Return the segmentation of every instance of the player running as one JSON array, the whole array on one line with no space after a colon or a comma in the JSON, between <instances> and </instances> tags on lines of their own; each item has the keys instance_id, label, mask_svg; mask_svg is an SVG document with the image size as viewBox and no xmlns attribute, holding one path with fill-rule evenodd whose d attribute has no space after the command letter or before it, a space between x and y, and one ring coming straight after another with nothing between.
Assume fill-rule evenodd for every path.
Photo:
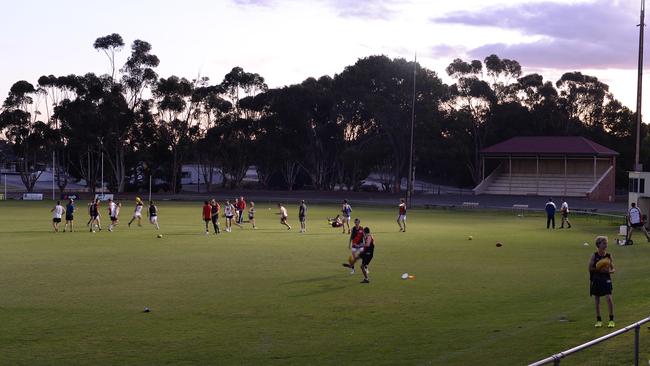
<instances>
[{"instance_id":1,"label":"player running","mask_svg":"<svg viewBox=\"0 0 650 366\"><path fill-rule=\"evenodd\" d=\"M341 212L342 212L343 222L344 224L342 233L346 234L345 233L345 227L347 224L347 233L349 234L351 233L350 226L351 215L352 209L347 200L345 199L343 202Z\"/></svg>"},{"instance_id":2,"label":"player running","mask_svg":"<svg viewBox=\"0 0 650 366\"><path fill-rule=\"evenodd\" d=\"M150 203L148 210L148 214L150 223L155 226L157 230L159 230L158 217L158 213L157 206L155 206L154 201L150 201L149 203Z\"/></svg>"},{"instance_id":3,"label":"player running","mask_svg":"<svg viewBox=\"0 0 650 366\"><path fill-rule=\"evenodd\" d=\"M58 232L62 217L65 213L65 209L63 207L60 203L60 201L57 201L56 205L49 211L53 213L52 224L54 231L54 232Z\"/></svg>"},{"instance_id":4,"label":"player running","mask_svg":"<svg viewBox=\"0 0 650 366\"><path fill-rule=\"evenodd\" d=\"M400 232L406 232L406 214L407 210L405 201L402 197L400 200L397 222L400 228Z\"/></svg>"},{"instance_id":5,"label":"player running","mask_svg":"<svg viewBox=\"0 0 650 366\"><path fill-rule=\"evenodd\" d=\"M128 223L129 228L131 224L136 220L139 227L141 227L142 212L144 204L143 204L142 200L138 197L136 197L136 204L132 218Z\"/></svg>"},{"instance_id":6,"label":"player running","mask_svg":"<svg viewBox=\"0 0 650 366\"><path fill-rule=\"evenodd\" d=\"M300 233L305 233L306 231L306 221L307 207L305 201L306 200L301 200L301 202L299 208L299 218L300 224L301 230L300 228Z\"/></svg>"},{"instance_id":7,"label":"player running","mask_svg":"<svg viewBox=\"0 0 650 366\"><path fill-rule=\"evenodd\" d=\"M359 218L355 218L354 225L351 230L351 234L349 242L349 248L351 253L348 259L348 263L342 263L343 266L350 269L350 274L355 274L355 267L354 265L356 261L361 248L364 244L363 242L364 234L363 227L361 227Z\"/></svg>"},{"instance_id":8,"label":"player running","mask_svg":"<svg viewBox=\"0 0 650 366\"><path fill-rule=\"evenodd\" d=\"M291 226L287 223L288 216L286 208L280 203L278 203L279 212L276 214L280 215L280 223L288 228L287 229L287 230L291 230Z\"/></svg>"},{"instance_id":9,"label":"player running","mask_svg":"<svg viewBox=\"0 0 650 366\"><path fill-rule=\"evenodd\" d=\"M74 218L74 214L75 208L74 201L73 199L69 199L67 206L66 204L65 212L65 216L66 222L64 226L63 232L66 232L69 223L70 226L70 232L74 232L74 226L73 228Z\"/></svg>"},{"instance_id":10,"label":"player running","mask_svg":"<svg viewBox=\"0 0 650 366\"><path fill-rule=\"evenodd\" d=\"M244 212L246 208L246 201L245 201L243 196L240 196L240 197L237 202L236 208L238 214L237 223L241 225L243 222Z\"/></svg>"},{"instance_id":11,"label":"player running","mask_svg":"<svg viewBox=\"0 0 650 366\"><path fill-rule=\"evenodd\" d=\"M218 220L220 212L221 207L215 199L212 199L210 203L211 209L211 220L212 222L215 235L220 233L220 228Z\"/></svg>"},{"instance_id":12,"label":"player running","mask_svg":"<svg viewBox=\"0 0 650 366\"><path fill-rule=\"evenodd\" d=\"M89 213L90 219L87 225L90 229L89 232L94 232L93 227L96 225L99 231L102 231L100 219L100 214L99 210L100 200L97 198L89 204Z\"/></svg>"},{"instance_id":13,"label":"player running","mask_svg":"<svg viewBox=\"0 0 650 366\"><path fill-rule=\"evenodd\" d=\"M628 213L628 227L626 241L627 242L631 240L633 230L638 229L642 231L645 235L649 243L650 241L650 237L645 227L643 220L643 216L640 210L636 205L636 203L631 203L631 207Z\"/></svg>"}]
</instances>

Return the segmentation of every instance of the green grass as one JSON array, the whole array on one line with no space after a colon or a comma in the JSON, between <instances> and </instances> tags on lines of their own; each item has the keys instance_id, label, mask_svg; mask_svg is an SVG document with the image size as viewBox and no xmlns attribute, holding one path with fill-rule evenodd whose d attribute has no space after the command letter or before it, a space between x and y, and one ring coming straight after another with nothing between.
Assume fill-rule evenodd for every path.
<instances>
[{"instance_id":1,"label":"green grass","mask_svg":"<svg viewBox=\"0 0 650 366\"><path fill-rule=\"evenodd\" d=\"M336 214L337 206L310 206L307 235L296 232L296 207L290 207L291 233L280 227L277 216L264 205L258 206L258 230L240 229L216 237L203 235L199 203L159 203L162 240L150 225L128 229L125 224L132 207L123 208L123 225L115 232L88 233L85 227L86 215L78 215L79 233L50 233L49 203L0 202L0 365L158 365L241 364L288 365L296 364L433 365L522 365L608 333L608 329L594 329L593 301L588 295L587 264L596 234L607 234L613 239L618 227L608 222L575 218L573 230L546 231L543 217L516 218L511 213L410 210L407 234L396 232L395 208L355 207L353 214L374 230L377 246L369 285L360 285L361 274L351 276L340 264L348 257L347 236L326 226L325 217ZM619 327L650 315L648 293L650 247L637 232L638 245L626 247L609 246L618 269L613 279L615 308ZM582 353L562 363L573 365L608 365L631 364L632 333ZM641 335L642 363L650 357L650 333L644 328ZM414 280L404 281L399 278L404 271L417 275ZM141 312L146 305L152 313Z\"/></svg>"}]
</instances>

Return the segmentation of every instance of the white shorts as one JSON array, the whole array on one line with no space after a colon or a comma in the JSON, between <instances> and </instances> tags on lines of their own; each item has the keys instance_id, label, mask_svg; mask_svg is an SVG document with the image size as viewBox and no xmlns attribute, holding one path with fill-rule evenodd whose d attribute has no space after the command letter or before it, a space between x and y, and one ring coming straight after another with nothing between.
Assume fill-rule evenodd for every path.
<instances>
[{"instance_id":1,"label":"white shorts","mask_svg":"<svg viewBox=\"0 0 650 366\"><path fill-rule=\"evenodd\" d=\"M350 216L349 216L343 216L343 221L348 223L349 225L351 218Z\"/></svg>"},{"instance_id":2,"label":"white shorts","mask_svg":"<svg viewBox=\"0 0 650 366\"><path fill-rule=\"evenodd\" d=\"M157 223L157 216L154 216L150 217L150 223L153 224Z\"/></svg>"},{"instance_id":3,"label":"white shorts","mask_svg":"<svg viewBox=\"0 0 650 366\"><path fill-rule=\"evenodd\" d=\"M353 245L351 248L351 249L352 254L356 257L359 253L360 254L363 248L362 246L358 247L357 247Z\"/></svg>"},{"instance_id":4,"label":"white shorts","mask_svg":"<svg viewBox=\"0 0 650 366\"><path fill-rule=\"evenodd\" d=\"M142 216L142 214L140 213L136 213L132 216L135 218L141 218Z\"/></svg>"},{"instance_id":5,"label":"white shorts","mask_svg":"<svg viewBox=\"0 0 650 366\"><path fill-rule=\"evenodd\" d=\"M398 219L396 220L401 221L406 221L406 215L398 215Z\"/></svg>"}]
</instances>

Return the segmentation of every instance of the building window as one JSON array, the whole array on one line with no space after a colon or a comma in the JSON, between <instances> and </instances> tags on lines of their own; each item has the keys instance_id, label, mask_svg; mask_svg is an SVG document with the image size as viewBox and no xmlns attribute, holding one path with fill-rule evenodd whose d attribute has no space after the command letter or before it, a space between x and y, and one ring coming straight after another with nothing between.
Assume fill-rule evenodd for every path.
<instances>
[{"instance_id":1,"label":"building window","mask_svg":"<svg viewBox=\"0 0 650 366\"><path fill-rule=\"evenodd\" d=\"M638 192L641 193L645 193L645 178L644 180L643 178L639 180L639 188Z\"/></svg>"}]
</instances>

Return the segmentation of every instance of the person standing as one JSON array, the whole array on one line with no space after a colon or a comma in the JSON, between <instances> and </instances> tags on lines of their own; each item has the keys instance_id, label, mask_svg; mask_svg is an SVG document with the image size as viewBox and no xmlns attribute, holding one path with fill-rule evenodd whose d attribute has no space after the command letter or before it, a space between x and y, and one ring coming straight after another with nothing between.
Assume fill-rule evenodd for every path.
<instances>
[{"instance_id":1,"label":"person standing","mask_svg":"<svg viewBox=\"0 0 650 366\"><path fill-rule=\"evenodd\" d=\"M596 240L597 251L592 254L589 262L590 284L590 295L595 297L596 320L595 327L599 328L602 327L602 320L600 310L600 298L604 296L608 304L609 318L608 328L615 328L612 295L612 288L611 273L615 272L611 254L607 253L608 238L600 235Z\"/></svg>"},{"instance_id":2,"label":"person standing","mask_svg":"<svg viewBox=\"0 0 650 366\"><path fill-rule=\"evenodd\" d=\"M214 231L215 235L220 233L220 228L218 220L220 212L220 206L216 200L212 199L210 204L211 206L211 219L213 226Z\"/></svg>"},{"instance_id":3,"label":"person standing","mask_svg":"<svg viewBox=\"0 0 650 366\"><path fill-rule=\"evenodd\" d=\"M280 203L278 203L279 212L278 213L280 216L280 223L288 228L286 229L288 230L292 229L291 228L287 221L288 217L288 214L286 208Z\"/></svg>"},{"instance_id":4,"label":"person standing","mask_svg":"<svg viewBox=\"0 0 650 366\"><path fill-rule=\"evenodd\" d=\"M344 224L342 233L346 234L345 233L346 231L345 228L347 224L347 233L350 234L350 226L351 214L352 210L351 207L348 202L346 198L343 202L341 212L342 212L343 222Z\"/></svg>"},{"instance_id":5,"label":"person standing","mask_svg":"<svg viewBox=\"0 0 650 366\"><path fill-rule=\"evenodd\" d=\"M64 226L63 232L66 232L67 227L68 229L68 223L70 226L70 232L74 232L74 226L73 228L74 218L74 214L75 208L74 201L73 199L69 199L67 206L66 204L65 212L65 216L66 222Z\"/></svg>"},{"instance_id":6,"label":"person standing","mask_svg":"<svg viewBox=\"0 0 650 366\"><path fill-rule=\"evenodd\" d=\"M202 208L202 215L205 226L205 235L209 235L209 223L212 219L211 217L211 213L212 207L206 199Z\"/></svg>"},{"instance_id":7,"label":"person standing","mask_svg":"<svg viewBox=\"0 0 650 366\"><path fill-rule=\"evenodd\" d=\"M97 199L96 199L90 203L89 208L89 213L90 219L88 223L88 225L90 228L89 232L94 232L93 227L95 224L100 232L103 229L101 228L100 215L99 209L100 201L98 197Z\"/></svg>"},{"instance_id":8,"label":"person standing","mask_svg":"<svg viewBox=\"0 0 650 366\"><path fill-rule=\"evenodd\" d=\"M118 225L119 221L119 218L120 204L109 199L109 208L108 206L110 221L111 219L111 223L108 228L109 232L112 232L114 228Z\"/></svg>"},{"instance_id":9,"label":"person standing","mask_svg":"<svg viewBox=\"0 0 650 366\"><path fill-rule=\"evenodd\" d=\"M66 211L60 203L60 201L57 201L55 206L51 210L52 214L53 212L52 224L54 231L54 232L58 232L62 217Z\"/></svg>"},{"instance_id":10,"label":"person standing","mask_svg":"<svg viewBox=\"0 0 650 366\"><path fill-rule=\"evenodd\" d=\"M556 206L552 198L549 198L548 202L546 204L545 209L547 216L547 229L551 229L549 228L555 229L555 218Z\"/></svg>"},{"instance_id":11,"label":"person standing","mask_svg":"<svg viewBox=\"0 0 650 366\"><path fill-rule=\"evenodd\" d=\"M360 258L362 259L362 263L361 268L364 278L361 283L367 284L370 283L369 278L369 273L368 266L372 260L374 255L374 249L375 247L374 238L370 232L370 228L366 227L364 229L364 244L361 250Z\"/></svg>"},{"instance_id":12,"label":"person standing","mask_svg":"<svg viewBox=\"0 0 650 366\"><path fill-rule=\"evenodd\" d=\"M402 198L398 207L398 215L397 222L400 228L400 232L406 232L406 214L407 210L405 200Z\"/></svg>"},{"instance_id":13,"label":"person standing","mask_svg":"<svg viewBox=\"0 0 650 366\"><path fill-rule=\"evenodd\" d=\"M255 204L252 200L250 203L250 206L248 214L249 221L252 225L253 229L257 229L255 222Z\"/></svg>"},{"instance_id":14,"label":"person standing","mask_svg":"<svg viewBox=\"0 0 650 366\"><path fill-rule=\"evenodd\" d=\"M642 213L635 203L631 203L631 207L628 213L628 228L627 233L626 242L631 240L633 230L638 229L642 231L645 235L649 243L650 241L650 236L646 229L643 221L643 217Z\"/></svg>"},{"instance_id":15,"label":"person standing","mask_svg":"<svg viewBox=\"0 0 650 366\"><path fill-rule=\"evenodd\" d=\"M301 200L301 202L299 208L299 218L300 224L301 230L300 228L300 233L305 233L306 231L306 221L307 207L305 201L306 200Z\"/></svg>"},{"instance_id":16,"label":"person standing","mask_svg":"<svg viewBox=\"0 0 650 366\"><path fill-rule=\"evenodd\" d=\"M569 213L569 209L568 204L564 198L562 198L562 202L560 210L561 218L561 225L560 229L564 228L565 223L567 224L567 228L571 228L571 224L568 218Z\"/></svg>"},{"instance_id":17,"label":"person standing","mask_svg":"<svg viewBox=\"0 0 650 366\"><path fill-rule=\"evenodd\" d=\"M158 212L157 207L154 203L154 201L150 201L149 203L150 203L148 210L148 214L150 223L155 226L157 230L159 230L158 217Z\"/></svg>"}]
</instances>

